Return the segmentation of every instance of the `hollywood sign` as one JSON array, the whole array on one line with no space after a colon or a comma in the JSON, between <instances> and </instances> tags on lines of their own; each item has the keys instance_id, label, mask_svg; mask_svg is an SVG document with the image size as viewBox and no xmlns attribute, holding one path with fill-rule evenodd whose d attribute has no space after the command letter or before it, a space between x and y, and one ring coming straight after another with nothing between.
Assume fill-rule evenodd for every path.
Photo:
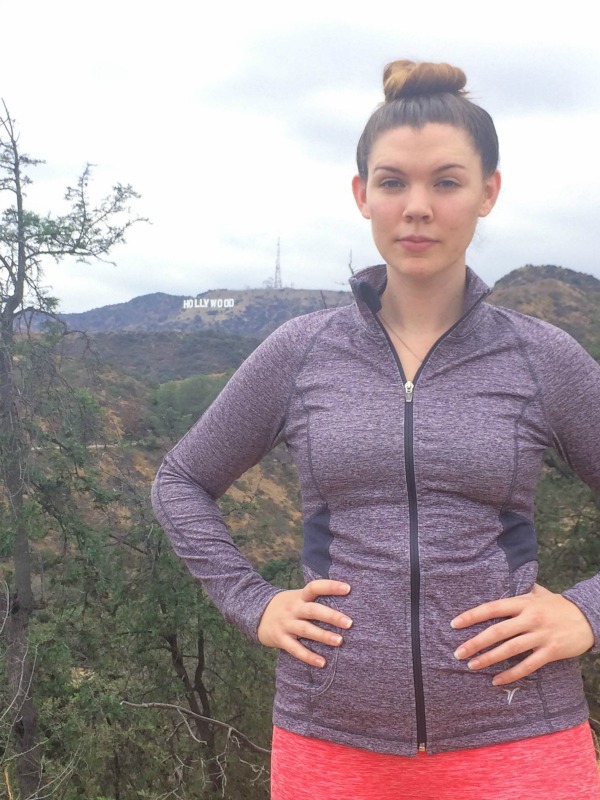
<instances>
[{"instance_id":1,"label":"hollywood sign","mask_svg":"<svg viewBox=\"0 0 600 800\"><path fill-rule=\"evenodd\" d=\"M235 304L234 298L189 298L183 300L183 310L194 309L226 309L233 308Z\"/></svg>"}]
</instances>

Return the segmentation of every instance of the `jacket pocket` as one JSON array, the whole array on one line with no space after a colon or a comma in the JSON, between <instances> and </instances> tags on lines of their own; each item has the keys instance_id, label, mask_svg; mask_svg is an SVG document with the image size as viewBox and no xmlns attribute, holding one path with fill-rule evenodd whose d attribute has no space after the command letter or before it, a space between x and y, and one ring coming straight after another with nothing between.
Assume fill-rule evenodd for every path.
<instances>
[{"instance_id":1,"label":"jacket pocket","mask_svg":"<svg viewBox=\"0 0 600 800\"><path fill-rule=\"evenodd\" d=\"M537 679L546 717L556 716L582 708L585 704L585 700L581 670L578 659L570 658L547 663L531 676Z\"/></svg>"},{"instance_id":2,"label":"jacket pocket","mask_svg":"<svg viewBox=\"0 0 600 800\"><path fill-rule=\"evenodd\" d=\"M309 639L299 638L300 643L316 654L322 656L326 662L324 668L314 667L296 658L285 651L281 651L276 670L276 680L278 690L286 687L308 693L312 696L316 696L328 690L334 680L340 648ZM321 596L315 602L339 611L338 606L333 596ZM340 633L339 629L334 626L318 621L313 621L317 626L325 630Z\"/></svg>"}]
</instances>

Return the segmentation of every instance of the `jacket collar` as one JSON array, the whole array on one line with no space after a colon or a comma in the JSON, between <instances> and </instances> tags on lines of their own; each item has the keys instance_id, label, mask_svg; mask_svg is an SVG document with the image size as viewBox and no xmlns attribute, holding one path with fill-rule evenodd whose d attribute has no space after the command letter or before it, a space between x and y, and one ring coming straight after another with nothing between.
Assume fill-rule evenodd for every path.
<instances>
[{"instance_id":1,"label":"jacket collar","mask_svg":"<svg viewBox=\"0 0 600 800\"><path fill-rule=\"evenodd\" d=\"M385 288L387 280L387 268L385 264L381 264L363 269L355 273L350 280L350 285L362 317L369 325L375 322L374 315L382 308L380 298ZM463 318L470 310L491 293L491 289L467 266L466 290L463 311Z\"/></svg>"}]
</instances>

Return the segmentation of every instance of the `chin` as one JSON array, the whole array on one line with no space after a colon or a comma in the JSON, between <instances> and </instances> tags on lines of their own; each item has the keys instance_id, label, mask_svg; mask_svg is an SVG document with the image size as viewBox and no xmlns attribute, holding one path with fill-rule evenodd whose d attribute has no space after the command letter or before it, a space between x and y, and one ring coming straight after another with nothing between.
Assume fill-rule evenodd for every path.
<instances>
[{"instance_id":1,"label":"chin","mask_svg":"<svg viewBox=\"0 0 600 800\"><path fill-rule=\"evenodd\" d=\"M401 264L396 264L387 262L388 275L394 274L399 278L428 281L438 279L447 279L453 276L457 278L464 276L466 269L465 264L459 264L443 265L427 263L423 261L418 261L404 262Z\"/></svg>"}]
</instances>

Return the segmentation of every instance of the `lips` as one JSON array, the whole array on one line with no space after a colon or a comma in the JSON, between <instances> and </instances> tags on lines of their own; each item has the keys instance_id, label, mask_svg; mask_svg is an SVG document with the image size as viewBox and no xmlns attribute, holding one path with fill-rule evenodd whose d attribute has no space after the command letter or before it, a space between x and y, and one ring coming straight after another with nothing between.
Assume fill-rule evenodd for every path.
<instances>
[{"instance_id":1,"label":"lips","mask_svg":"<svg viewBox=\"0 0 600 800\"><path fill-rule=\"evenodd\" d=\"M407 250L411 252L421 252L427 250L438 242L436 240L428 237L415 235L400 238L399 240L400 244Z\"/></svg>"}]
</instances>

